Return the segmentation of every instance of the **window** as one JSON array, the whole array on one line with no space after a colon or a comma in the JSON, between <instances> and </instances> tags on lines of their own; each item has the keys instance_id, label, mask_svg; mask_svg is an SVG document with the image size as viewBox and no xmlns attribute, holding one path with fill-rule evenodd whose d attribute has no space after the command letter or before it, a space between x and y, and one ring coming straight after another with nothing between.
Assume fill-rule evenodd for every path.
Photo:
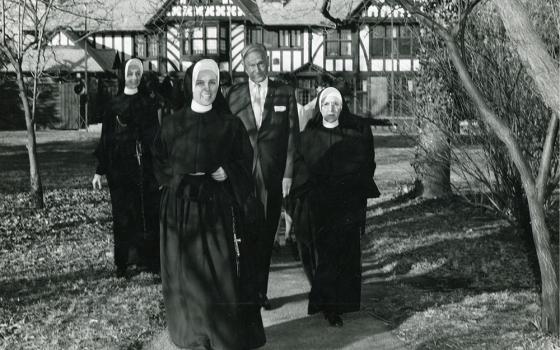
<instances>
[{"instance_id":1,"label":"window","mask_svg":"<svg viewBox=\"0 0 560 350\"><path fill-rule=\"evenodd\" d=\"M200 27L194 27L196 28L192 28L192 54L196 55L199 54L204 54L204 36L203 34L204 28Z\"/></svg>"},{"instance_id":2,"label":"window","mask_svg":"<svg viewBox=\"0 0 560 350\"><path fill-rule=\"evenodd\" d=\"M385 40L386 32L385 34L386 26L374 26L371 31L371 36L372 40L370 52L372 58L390 57L390 51L389 51L391 46L389 41L386 48L386 38Z\"/></svg>"},{"instance_id":3,"label":"window","mask_svg":"<svg viewBox=\"0 0 560 350\"><path fill-rule=\"evenodd\" d=\"M302 44L301 40L302 34L300 30L281 30L279 33L279 47L294 48L298 48L302 46Z\"/></svg>"},{"instance_id":4,"label":"window","mask_svg":"<svg viewBox=\"0 0 560 350\"><path fill-rule=\"evenodd\" d=\"M279 42L278 44L279 38L279 33L276 31L264 29L263 32L263 42L264 46L268 49L273 48L278 48L279 46Z\"/></svg>"},{"instance_id":5,"label":"window","mask_svg":"<svg viewBox=\"0 0 560 350\"><path fill-rule=\"evenodd\" d=\"M335 30L327 32L326 41L326 57L341 56L352 56L352 37L351 30L347 29L343 29L341 30Z\"/></svg>"},{"instance_id":6,"label":"window","mask_svg":"<svg viewBox=\"0 0 560 350\"><path fill-rule=\"evenodd\" d=\"M413 27L405 25L398 25L390 26L379 25L371 27L371 38L370 53L372 58L410 58L415 56L418 45L417 46L418 31L417 27Z\"/></svg>"},{"instance_id":7,"label":"window","mask_svg":"<svg viewBox=\"0 0 560 350\"><path fill-rule=\"evenodd\" d=\"M251 43L256 43L263 44L267 49L288 48L302 48L302 30L280 30L257 28L253 28L248 31L248 41Z\"/></svg>"},{"instance_id":8,"label":"window","mask_svg":"<svg viewBox=\"0 0 560 350\"><path fill-rule=\"evenodd\" d=\"M222 52L226 52L228 51L228 47L227 43L229 42L228 29L229 28L224 27L220 27L220 51Z\"/></svg>"},{"instance_id":9,"label":"window","mask_svg":"<svg viewBox=\"0 0 560 350\"><path fill-rule=\"evenodd\" d=\"M248 42L255 44L261 44L263 43L262 30L261 28L251 28L248 32Z\"/></svg>"},{"instance_id":10,"label":"window","mask_svg":"<svg viewBox=\"0 0 560 350\"><path fill-rule=\"evenodd\" d=\"M221 50L225 52L227 48L227 31L225 27L219 32L223 34L220 38L217 25L205 25L207 26L202 26L186 28L183 29L182 38L182 53L187 56L196 55L217 55Z\"/></svg>"},{"instance_id":11,"label":"window","mask_svg":"<svg viewBox=\"0 0 560 350\"><path fill-rule=\"evenodd\" d=\"M145 57L146 55L146 39L144 35L138 35L135 37L134 44L134 52L137 57Z\"/></svg>"},{"instance_id":12,"label":"window","mask_svg":"<svg viewBox=\"0 0 560 350\"><path fill-rule=\"evenodd\" d=\"M191 54L190 47L190 36L191 30L188 28L184 28L183 30L181 44L182 50L182 54L188 56Z\"/></svg>"},{"instance_id":13,"label":"window","mask_svg":"<svg viewBox=\"0 0 560 350\"><path fill-rule=\"evenodd\" d=\"M406 26L402 26L399 28L400 36L399 34L398 47L399 57L412 57L412 35L411 28Z\"/></svg>"},{"instance_id":14,"label":"window","mask_svg":"<svg viewBox=\"0 0 560 350\"><path fill-rule=\"evenodd\" d=\"M147 48L148 50L147 57L157 57L159 53L159 39L157 35L150 35L148 38L148 43Z\"/></svg>"}]
</instances>

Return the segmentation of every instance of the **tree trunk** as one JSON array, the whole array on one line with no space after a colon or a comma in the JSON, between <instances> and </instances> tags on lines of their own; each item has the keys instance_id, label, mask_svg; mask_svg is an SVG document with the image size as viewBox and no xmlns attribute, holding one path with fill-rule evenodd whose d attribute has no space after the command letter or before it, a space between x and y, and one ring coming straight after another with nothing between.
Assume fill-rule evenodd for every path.
<instances>
[{"instance_id":1,"label":"tree trunk","mask_svg":"<svg viewBox=\"0 0 560 350\"><path fill-rule=\"evenodd\" d=\"M560 73L558 65L548 53L542 40L534 30L523 6L518 0L501 1L493 1L506 30L507 35L513 43L523 63L545 103L555 114L552 118L560 118ZM530 195L527 191L527 197L532 220L531 224L541 272L542 284L542 301L543 305L541 325L543 329L558 335L560 331L560 305L558 284L559 282L554 263L550 254L551 250L549 238L549 233L544 220L545 215L543 207L544 199L544 190L548 176L550 161L547 157L543 157L541 168L537 182L536 190ZM558 122L548 127L557 130ZM553 131L552 143L555 139L557 134Z\"/></svg>"},{"instance_id":2,"label":"tree trunk","mask_svg":"<svg viewBox=\"0 0 560 350\"><path fill-rule=\"evenodd\" d=\"M531 223L541 274L542 291L541 295L542 303L542 315L541 324L543 331L555 334L559 334L559 296L558 281L550 244L550 234L546 225L543 201L539 201L535 179L519 145L509 128L489 107L481 93L474 84L462 59L453 37L441 28L439 32L444 39L449 51L450 57L459 75L465 89L477 107L483 118L505 145L512 160L519 172L528 201Z\"/></svg>"},{"instance_id":3,"label":"tree trunk","mask_svg":"<svg viewBox=\"0 0 560 350\"><path fill-rule=\"evenodd\" d=\"M450 150L448 141L444 131L439 128L433 120L422 120L420 123L420 130L416 156L416 166L415 168L417 176L415 190L418 195L424 198L432 198L445 196L451 194L450 177Z\"/></svg>"},{"instance_id":4,"label":"tree trunk","mask_svg":"<svg viewBox=\"0 0 560 350\"><path fill-rule=\"evenodd\" d=\"M560 72L557 64L548 53L542 40L534 30L523 6L518 0L499 0L494 2L503 22L507 34L514 45L528 73L534 81L536 86L546 105L554 111L560 117Z\"/></svg>"},{"instance_id":5,"label":"tree trunk","mask_svg":"<svg viewBox=\"0 0 560 350\"><path fill-rule=\"evenodd\" d=\"M34 124L32 117L31 111L27 97L26 90L23 78L21 66L15 67L17 71L17 80L19 91L19 95L23 106L25 118L27 134L27 146L29 162L30 180L30 188L31 202L33 206L39 209L45 208L44 207L43 189L38 167L36 147L36 138Z\"/></svg>"},{"instance_id":6,"label":"tree trunk","mask_svg":"<svg viewBox=\"0 0 560 350\"><path fill-rule=\"evenodd\" d=\"M541 328L545 331L558 335L560 322L559 317L559 296L558 281L556 271L556 267L552 258L549 231L546 225L544 208L543 203L538 201L536 190L531 193L527 193L533 236L540 268L542 288L541 295L542 300L541 323Z\"/></svg>"}]
</instances>

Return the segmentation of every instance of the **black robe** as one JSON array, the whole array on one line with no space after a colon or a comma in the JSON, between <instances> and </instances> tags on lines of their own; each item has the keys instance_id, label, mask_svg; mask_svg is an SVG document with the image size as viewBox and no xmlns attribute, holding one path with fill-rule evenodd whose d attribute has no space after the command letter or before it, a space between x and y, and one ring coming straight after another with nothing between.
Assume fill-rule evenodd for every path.
<instances>
[{"instance_id":1,"label":"black robe","mask_svg":"<svg viewBox=\"0 0 560 350\"><path fill-rule=\"evenodd\" d=\"M159 219L158 212L160 196L157 182L154 175L151 148L156 133L159 127L156 113L150 109L145 97L138 93L134 95L118 95L107 103L102 123L101 137L94 153L98 160L96 174L106 175L111 197L114 239L114 257L117 268L124 269L129 264L137 264L145 266L155 271L159 271Z\"/></svg>"},{"instance_id":2,"label":"black robe","mask_svg":"<svg viewBox=\"0 0 560 350\"><path fill-rule=\"evenodd\" d=\"M251 255L246 253L258 230L248 230L249 215L254 210L247 204L255 201L253 180L251 175L252 151L248 136L240 120L215 109L205 113L197 113L188 107L164 118L162 127L154 145L156 176L163 187L160 216L162 276L162 285L169 333L173 342L180 347L219 349L243 349L259 347L265 343L264 331L259 309L256 303L256 286L250 282L253 277ZM210 175L221 166L229 177L223 182L214 181ZM234 241L234 234L242 240L239 247L241 254L238 261ZM188 175L199 172L206 175Z\"/></svg>"},{"instance_id":3,"label":"black robe","mask_svg":"<svg viewBox=\"0 0 560 350\"><path fill-rule=\"evenodd\" d=\"M320 114L310 122L300 136L301 140L296 157L294 182L292 191L297 207L294 214L294 231L299 244L305 271L312 284L309 299L308 313L312 314L320 311L342 313L360 310L361 266L360 233L364 223L367 198L380 196L373 179L375 169L373 139L370 128L344 109L339 119L339 126L329 129L322 126Z\"/></svg>"}]
</instances>

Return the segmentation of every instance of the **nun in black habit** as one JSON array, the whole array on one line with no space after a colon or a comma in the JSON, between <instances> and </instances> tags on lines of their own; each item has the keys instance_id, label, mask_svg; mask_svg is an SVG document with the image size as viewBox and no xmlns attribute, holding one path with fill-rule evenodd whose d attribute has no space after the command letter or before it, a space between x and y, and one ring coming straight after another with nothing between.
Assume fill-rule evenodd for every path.
<instances>
[{"instance_id":1,"label":"nun in black habit","mask_svg":"<svg viewBox=\"0 0 560 350\"><path fill-rule=\"evenodd\" d=\"M341 314L359 310L361 295L361 265L360 232L364 221L367 198L380 196L373 178L375 168L373 139L370 128L358 117L350 113L337 89L330 87L320 93L314 115L300 135L300 144L296 155L294 180L292 196L296 197L296 208L294 218L294 229L305 271L311 282L311 290L309 297L308 314L322 312L330 325L339 327L343 325Z\"/></svg>"},{"instance_id":2,"label":"nun in black habit","mask_svg":"<svg viewBox=\"0 0 560 350\"><path fill-rule=\"evenodd\" d=\"M168 328L172 340L177 346L195 349L247 349L259 347L266 342L259 309L256 303L256 289L252 282L250 254L245 253L252 241L247 229L251 210L247 204L255 201L255 187L251 173L253 155L248 135L241 121L230 114L219 91L219 68L213 60L203 59L192 66L185 75L184 86L187 102L183 109L165 118L154 145L156 176L163 187L160 214L162 285Z\"/></svg>"},{"instance_id":3,"label":"nun in black habit","mask_svg":"<svg viewBox=\"0 0 560 350\"><path fill-rule=\"evenodd\" d=\"M103 117L101 137L94 153L98 161L92 184L94 189L101 189L101 175L106 175L111 198L114 240L114 258L118 276L124 276L128 265L135 264L159 274L159 219L158 212L160 196L157 182L153 170L153 164L150 149L159 127L157 113L151 108L145 96L137 91L144 70L140 59L130 59L125 66L125 83L124 92L116 96L107 103Z\"/></svg>"}]
</instances>

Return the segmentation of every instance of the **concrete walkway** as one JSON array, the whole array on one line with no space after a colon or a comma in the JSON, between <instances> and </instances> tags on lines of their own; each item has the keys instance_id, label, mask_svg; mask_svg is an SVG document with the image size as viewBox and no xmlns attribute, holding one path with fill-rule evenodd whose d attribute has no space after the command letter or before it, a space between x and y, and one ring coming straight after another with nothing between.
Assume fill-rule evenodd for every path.
<instances>
[{"instance_id":1,"label":"concrete walkway","mask_svg":"<svg viewBox=\"0 0 560 350\"><path fill-rule=\"evenodd\" d=\"M319 350L332 349L373 350L407 350L403 343L392 335L385 324L364 311L343 315L344 324L342 328L329 327L321 314L311 316L307 316L307 294L310 289L300 264L287 257L285 251L282 257L275 256L271 269L268 295L274 309L270 311L262 310L262 315L268 344L259 349L266 350L280 349L293 350L315 349ZM155 336L144 348L144 350L174 350L179 349L170 342L167 332L163 331ZM362 294L367 296L369 286L364 284Z\"/></svg>"}]
</instances>

